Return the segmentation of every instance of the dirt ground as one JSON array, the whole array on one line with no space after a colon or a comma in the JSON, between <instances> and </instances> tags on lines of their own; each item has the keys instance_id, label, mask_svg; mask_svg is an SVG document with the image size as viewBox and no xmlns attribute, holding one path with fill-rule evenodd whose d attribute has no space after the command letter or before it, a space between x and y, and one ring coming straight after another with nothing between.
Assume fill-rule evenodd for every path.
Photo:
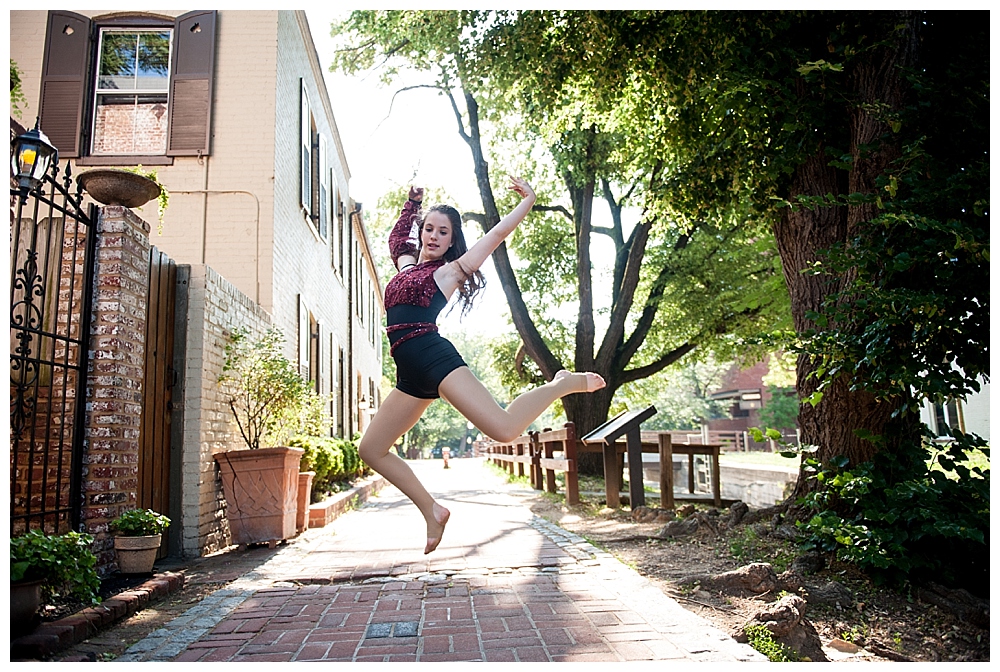
<instances>
[{"instance_id":1,"label":"dirt ground","mask_svg":"<svg viewBox=\"0 0 1000 672\"><path fill-rule=\"evenodd\" d=\"M568 508L552 496L540 495L529 498L531 511L583 537L615 555L685 607L712 622L724 632L732 633L748 620L763 603L776 600L778 595L743 596L714 593L678 583L683 577L729 571L752 562L770 562L777 572L785 571L798 553L793 543L775 537L769 523L757 523L714 534L707 529L682 539L648 539L663 527L663 523L634 523L627 507L614 511L592 503ZM850 602L821 607L809 605L805 617L819 635L824 659L837 662L934 661L989 661L989 630L977 627L917 598L877 587L852 568L834 563L808 578L818 583L837 580L854 594Z\"/></svg>"}]
</instances>

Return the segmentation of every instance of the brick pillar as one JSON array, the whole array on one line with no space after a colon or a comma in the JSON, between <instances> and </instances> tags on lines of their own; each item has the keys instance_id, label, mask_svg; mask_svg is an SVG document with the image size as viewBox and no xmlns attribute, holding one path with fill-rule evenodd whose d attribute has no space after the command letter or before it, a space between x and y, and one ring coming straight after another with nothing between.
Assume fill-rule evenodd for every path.
<instances>
[{"instance_id":1,"label":"brick pillar","mask_svg":"<svg viewBox=\"0 0 1000 672\"><path fill-rule=\"evenodd\" d=\"M94 552L98 556L98 574L105 575L112 571L115 558L109 523L122 512L135 507L137 502L140 421L144 358L149 255L149 224L124 206L107 206L100 209L97 226L96 259L86 402L87 415L83 464L83 522L85 531L95 537Z\"/></svg>"}]
</instances>

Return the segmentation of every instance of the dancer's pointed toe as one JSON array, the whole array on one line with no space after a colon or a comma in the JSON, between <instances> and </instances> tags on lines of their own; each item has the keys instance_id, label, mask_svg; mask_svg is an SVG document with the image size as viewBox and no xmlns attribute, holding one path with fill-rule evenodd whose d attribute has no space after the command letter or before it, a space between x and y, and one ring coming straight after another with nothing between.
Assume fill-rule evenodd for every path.
<instances>
[{"instance_id":1,"label":"dancer's pointed toe","mask_svg":"<svg viewBox=\"0 0 1000 672\"><path fill-rule=\"evenodd\" d=\"M593 392L603 388L606 386L606 381L598 374L590 372L585 374L587 377L587 392Z\"/></svg>"},{"instance_id":2,"label":"dancer's pointed toe","mask_svg":"<svg viewBox=\"0 0 1000 672\"><path fill-rule=\"evenodd\" d=\"M450 517L450 511L446 508L435 503L433 506L433 513L435 521L440 527L440 532L436 537L428 536L425 548L424 554L428 554L434 551L440 543L443 537L444 528Z\"/></svg>"}]
</instances>

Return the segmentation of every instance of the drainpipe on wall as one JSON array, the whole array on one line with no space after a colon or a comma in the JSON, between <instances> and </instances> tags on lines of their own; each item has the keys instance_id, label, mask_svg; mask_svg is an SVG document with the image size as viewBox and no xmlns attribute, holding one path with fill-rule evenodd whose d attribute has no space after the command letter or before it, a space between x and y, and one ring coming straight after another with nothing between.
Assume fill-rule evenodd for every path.
<instances>
[{"instance_id":1,"label":"drainpipe on wall","mask_svg":"<svg viewBox=\"0 0 1000 672\"><path fill-rule=\"evenodd\" d=\"M354 283L358 281L354 272L356 265L352 255L349 266L348 297L348 396L349 405L348 409L351 427L349 439L353 437L354 431L360 431L360 426L355 427L354 414L358 412L358 425L360 425L360 412L354 396L354 388L355 370L353 365L354 343L354 331L353 327L354 317L354 300L355 288ZM350 235L348 241L348 249L353 253L354 231L353 220L362 210L362 203L356 202L349 216L349 227Z\"/></svg>"}]
</instances>

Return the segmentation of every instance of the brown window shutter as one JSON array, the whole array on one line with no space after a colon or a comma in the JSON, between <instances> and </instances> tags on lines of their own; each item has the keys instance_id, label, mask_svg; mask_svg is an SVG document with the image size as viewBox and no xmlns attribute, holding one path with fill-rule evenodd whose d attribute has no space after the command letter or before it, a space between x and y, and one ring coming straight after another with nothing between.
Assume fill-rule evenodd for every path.
<instances>
[{"instance_id":1,"label":"brown window shutter","mask_svg":"<svg viewBox=\"0 0 1000 672\"><path fill-rule=\"evenodd\" d=\"M39 107L40 127L59 151L60 158L73 158L81 156L81 129L85 99L88 88L88 76L90 56L90 38L91 22L87 17L67 11L49 11L48 17Z\"/></svg>"},{"instance_id":2,"label":"brown window shutter","mask_svg":"<svg viewBox=\"0 0 1000 672\"><path fill-rule=\"evenodd\" d=\"M174 41L171 58L171 71L167 155L174 156L208 155L210 151L211 109L217 14L216 10L200 10L187 13L177 18L174 25Z\"/></svg>"}]
</instances>

